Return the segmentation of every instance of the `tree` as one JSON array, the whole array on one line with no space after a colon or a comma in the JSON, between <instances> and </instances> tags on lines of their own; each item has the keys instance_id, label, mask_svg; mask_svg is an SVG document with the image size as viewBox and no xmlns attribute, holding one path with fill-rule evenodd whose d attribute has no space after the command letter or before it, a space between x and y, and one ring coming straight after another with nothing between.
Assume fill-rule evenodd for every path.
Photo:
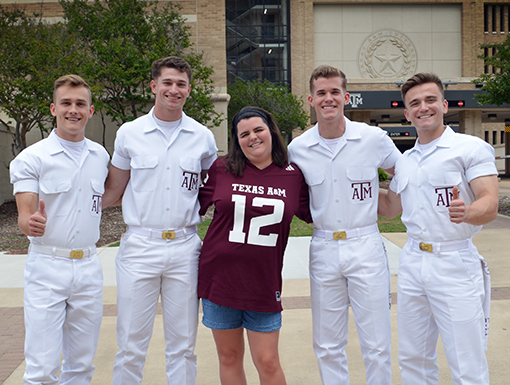
<instances>
[{"instance_id":1,"label":"tree","mask_svg":"<svg viewBox=\"0 0 510 385\"><path fill-rule=\"evenodd\" d=\"M490 66L496 70L495 73L486 73L481 75L472 82L479 84L483 84L482 90L487 92L480 95L476 95L479 104L490 104L501 105L506 103L510 103L510 35L504 42L495 44L488 44L480 46L483 49L488 48L492 53L495 49L495 53L491 56L479 55L478 58L483 59L486 66Z\"/></svg>"},{"instance_id":2,"label":"tree","mask_svg":"<svg viewBox=\"0 0 510 385\"><path fill-rule=\"evenodd\" d=\"M503 43L482 45L481 48L484 49L488 48L494 54L491 56L479 55L478 58L483 59L485 66L490 66L497 71L491 74L482 74L479 78L472 81L477 84L483 84L482 90L487 92L480 95L474 95L480 105L487 104L494 104L499 106L506 103L510 103L510 35ZM505 132L505 151L506 155L510 155L510 132ZM505 176L510 177L510 159L505 159Z\"/></svg>"},{"instance_id":3,"label":"tree","mask_svg":"<svg viewBox=\"0 0 510 385\"><path fill-rule=\"evenodd\" d=\"M13 138L12 151L14 157L26 147L26 134L35 127L39 128L42 134L47 128L47 124L53 121L49 108L52 98L54 80L63 74L74 72L79 63L85 62L83 56L76 47L74 37L67 32L62 23L48 24L42 20L42 14L27 15L24 10L15 6L8 9L0 6L0 109L8 116L8 120L0 119L0 123L10 131Z\"/></svg>"},{"instance_id":4,"label":"tree","mask_svg":"<svg viewBox=\"0 0 510 385\"><path fill-rule=\"evenodd\" d=\"M267 80L261 81L257 80L251 81L243 81L239 80L228 85L228 93L231 98L228 107L228 119L230 123L234 117L244 106L255 106L266 110L272 113L279 128L284 136L291 134L292 130L298 127L304 129L308 126L309 116L303 108L303 102L288 90L288 87L284 85L275 85Z\"/></svg>"},{"instance_id":5,"label":"tree","mask_svg":"<svg viewBox=\"0 0 510 385\"><path fill-rule=\"evenodd\" d=\"M157 59L168 56L180 56L189 62L193 70L192 92L185 107L186 113L204 124L212 121L212 125L219 125L221 119L215 111L210 97L214 89L211 78L214 69L203 64L203 56L193 52L189 29L185 24L184 18L178 13L179 5L169 3L163 6L154 1L142 0L111 0L88 2L84 0L60 0L69 29L79 35L81 43L93 59L90 66L85 69L88 79L93 79L97 108L102 109L119 125L135 118L144 113L153 96L150 87L152 62Z\"/></svg>"}]
</instances>

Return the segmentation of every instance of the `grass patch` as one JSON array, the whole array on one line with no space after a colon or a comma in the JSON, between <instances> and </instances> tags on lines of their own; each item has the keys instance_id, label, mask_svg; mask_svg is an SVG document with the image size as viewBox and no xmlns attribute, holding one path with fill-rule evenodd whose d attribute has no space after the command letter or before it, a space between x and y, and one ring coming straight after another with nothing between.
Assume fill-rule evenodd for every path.
<instances>
[{"instance_id":1,"label":"grass patch","mask_svg":"<svg viewBox=\"0 0 510 385\"><path fill-rule=\"evenodd\" d=\"M305 222L294 216L294 217L291 223L290 230L290 236L294 237L307 236L311 236L313 232L313 225Z\"/></svg>"},{"instance_id":2,"label":"grass patch","mask_svg":"<svg viewBox=\"0 0 510 385\"><path fill-rule=\"evenodd\" d=\"M406 232L406 228L400 219L400 214L399 216L391 220L381 217L378 220L379 229L381 233ZM290 237L312 236L313 230L313 225L305 222L296 217L294 217L291 223L290 233ZM201 239L203 240L210 225L212 220L210 219L203 222L198 225L198 233ZM118 247L121 242L115 242L108 246L110 247Z\"/></svg>"},{"instance_id":3,"label":"grass patch","mask_svg":"<svg viewBox=\"0 0 510 385\"><path fill-rule=\"evenodd\" d=\"M406 232L406 228L404 224L402 223L401 219L401 215L398 215L398 216L392 219L387 219L383 217L378 217L378 221L379 231L382 233Z\"/></svg>"},{"instance_id":4,"label":"grass patch","mask_svg":"<svg viewBox=\"0 0 510 385\"><path fill-rule=\"evenodd\" d=\"M208 219L199 224L198 225L198 234L202 240L203 241L204 239L208 228L211 223L212 219Z\"/></svg>"}]
</instances>

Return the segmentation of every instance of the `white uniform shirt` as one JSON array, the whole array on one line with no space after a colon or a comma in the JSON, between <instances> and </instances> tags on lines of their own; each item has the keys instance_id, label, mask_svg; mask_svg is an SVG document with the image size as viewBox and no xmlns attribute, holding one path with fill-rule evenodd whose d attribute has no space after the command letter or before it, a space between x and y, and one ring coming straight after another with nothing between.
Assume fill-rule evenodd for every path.
<instances>
[{"instance_id":1,"label":"white uniform shirt","mask_svg":"<svg viewBox=\"0 0 510 385\"><path fill-rule=\"evenodd\" d=\"M408 235L417 240L436 242L452 241L468 239L478 232L482 227L465 223L455 224L450 221L448 208L452 197L452 188L457 185L459 189L459 196L468 205L474 201L475 197L469 185L469 181L482 176L497 175L494 149L488 144L479 138L470 135L456 134L450 127L446 127L445 131L429 152L423 157L417 145L404 153L403 157L397 163L395 176L391 182L390 189L400 195L403 209L402 220L406 226Z\"/></svg>"},{"instance_id":2,"label":"white uniform shirt","mask_svg":"<svg viewBox=\"0 0 510 385\"><path fill-rule=\"evenodd\" d=\"M80 163L71 156L60 143L54 131L48 137L23 150L10 164L11 182L14 186L14 194L24 192L31 192L39 194L39 199L44 199L47 215L47 224L44 237L28 237L32 243L70 249L93 246L99 238L99 229L101 214L101 202L104 191L104 184L108 170L109 155L101 145L86 139Z\"/></svg>"},{"instance_id":3,"label":"white uniform shirt","mask_svg":"<svg viewBox=\"0 0 510 385\"><path fill-rule=\"evenodd\" d=\"M378 167L385 169L393 167L401 154L384 130L358 122L352 122L345 117L346 129L334 152L321 140L317 125L292 141L289 147L290 162L296 164L301 170L309 187L310 197L310 203L314 227L321 230L344 230L368 226L377 223L378 191L379 187L378 176Z\"/></svg>"},{"instance_id":4,"label":"white uniform shirt","mask_svg":"<svg viewBox=\"0 0 510 385\"><path fill-rule=\"evenodd\" d=\"M164 230L182 228L200 223L198 192L201 170L208 170L216 158L217 147L211 131L183 113L181 125L177 128L178 132L169 142L154 120L152 108L150 113L130 122L124 124L118 129L112 164L121 170L130 170L130 178L124 194L122 203L124 220L128 225Z\"/></svg>"}]
</instances>

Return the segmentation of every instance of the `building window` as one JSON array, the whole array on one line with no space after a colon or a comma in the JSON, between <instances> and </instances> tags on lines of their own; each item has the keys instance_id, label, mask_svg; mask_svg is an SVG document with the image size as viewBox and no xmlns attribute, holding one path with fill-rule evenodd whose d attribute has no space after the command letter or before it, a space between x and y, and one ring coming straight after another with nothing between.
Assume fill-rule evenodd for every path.
<instances>
[{"instance_id":1,"label":"building window","mask_svg":"<svg viewBox=\"0 0 510 385\"><path fill-rule=\"evenodd\" d=\"M503 144L505 143L505 131L500 131L500 143Z\"/></svg>"},{"instance_id":2,"label":"building window","mask_svg":"<svg viewBox=\"0 0 510 385\"><path fill-rule=\"evenodd\" d=\"M289 40L290 32L288 0L234 0L226 0L226 17L227 81L232 82L238 80L268 80L274 83L284 83L290 85L290 51Z\"/></svg>"},{"instance_id":3,"label":"building window","mask_svg":"<svg viewBox=\"0 0 510 385\"><path fill-rule=\"evenodd\" d=\"M497 12L499 7L496 5L492 5L492 33L495 34L497 33L497 21L496 23L497 17Z\"/></svg>"},{"instance_id":4,"label":"building window","mask_svg":"<svg viewBox=\"0 0 510 385\"><path fill-rule=\"evenodd\" d=\"M497 131L493 131L492 140L492 144L495 145L497 144Z\"/></svg>"},{"instance_id":5,"label":"building window","mask_svg":"<svg viewBox=\"0 0 510 385\"><path fill-rule=\"evenodd\" d=\"M485 131L484 134L484 139L488 144L489 140L489 131Z\"/></svg>"},{"instance_id":6,"label":"building window","mask_svg":"<svg viewBox=\"0 0 510 385\"><path fill-rule=\"evenodd\" d=\"M491 34L495 35L500 34L510 34L510 5L506 4L484 4L484 30L485 34Z\"/></svg>"}]
</instances>

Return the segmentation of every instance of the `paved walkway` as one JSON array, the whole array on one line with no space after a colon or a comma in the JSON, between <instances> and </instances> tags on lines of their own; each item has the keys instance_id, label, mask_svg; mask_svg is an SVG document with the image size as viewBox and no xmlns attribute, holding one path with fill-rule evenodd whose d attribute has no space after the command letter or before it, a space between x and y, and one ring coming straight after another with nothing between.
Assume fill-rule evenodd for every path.
<instances>
[{"instance_id":1,"label":"paved walkway","mask_svg":"<svg viewBox=\"0 0 510 385\"><path fill-rule=\"evenodd\" d=\"M308 272L308 237L290 239L285 258L283 298L283 326L280 339L280 352L282 363L289 385L310 385L321 384L312 347L312 338ZM489 264L492 281L491 322L487 355L492 385L507 385L510 374L510 307L510 217L500 216L474 237L474 242ZM22 285L25 256L0 254L0 384L11 385L21 384L24 367L23 346L23 294ZM117 248L101 248L100 255L104 271L104 314L98 350L95 361L96 371L91 384L102 385L111 383L114 357L117 349L115 328L116 316L116 289L114 260ZM210 331L200 324L196 352L198 356L198 385L220 385L215 347ZM162 318L160 310L157 315L144 373L143 384L152 385L165 384L164 340L162 329ZM350 319L349 344L347 348L351 380L351 385L366 384L363 364L352 313ZM392 292L396 291L398 259L400 250L406 242L407 235L401 233L383 234L388 254L392 276ZM396 305L392 309L393 385L401 384L397 360ZM438 360L440 367L440 384L452 384L442 348L438 348ZM245 366L249 384L259 384L256 372L248 352ZM501 180L500 185L501 194L510 196L510 180Z\"/></svg>"}]
</instances>

